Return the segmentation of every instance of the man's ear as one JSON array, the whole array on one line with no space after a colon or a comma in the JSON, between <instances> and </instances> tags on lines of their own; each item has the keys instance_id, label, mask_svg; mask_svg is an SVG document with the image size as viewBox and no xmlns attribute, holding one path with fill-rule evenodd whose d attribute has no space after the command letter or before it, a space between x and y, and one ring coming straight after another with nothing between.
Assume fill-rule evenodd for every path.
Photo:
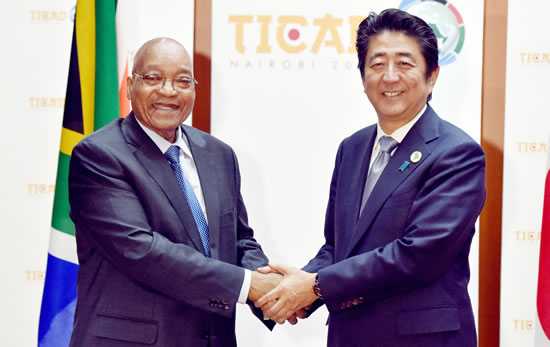
<instances>
[{"instance_id":1,"label":"man's ear","mask_svg":"<svg viewBox=\"0 0 550 347\"><path fill-rule=\"evenodd\" d=\"M438 77L440 71L440 67L438 66L437 66L432 73L428 79L428 83L430 84L432 88L434 87Z\"/></svg>"},{"instance_id":2,"label":"man's ear","mask_svg":"<svg viewBox=\"0 0 550 347\"><path fill-rule=\"evenodd\" d=\"M128 100L131 100L131 95L133 87L133 82L134 82L132 78L131 77L127 77L127 82L126 91Z\"/></svg>"}]
</instances>

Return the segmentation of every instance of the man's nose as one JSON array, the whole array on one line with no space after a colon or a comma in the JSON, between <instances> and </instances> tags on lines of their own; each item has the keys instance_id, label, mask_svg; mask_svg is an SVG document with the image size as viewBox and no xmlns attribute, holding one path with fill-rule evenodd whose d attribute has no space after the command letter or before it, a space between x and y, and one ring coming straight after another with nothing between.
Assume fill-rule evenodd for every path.
<instances>
[{"instance_id":1,"label":"man's nose","mask_svg":"<svg viewBox=\"0 0 550 347\"><path fill-rule=\"evenodd\" d=\"M158 92L163 94L166 95L174 95L178 93L175 89L173 84L173 80L165 79L164 82L161 87L157 89Z\"/></svg>"},{"instance_id":2,"label":"man's nose","mask_svg":"<svg viewBox=\"0 0 550 347\"><path fill-rule=\"evenodd\" d=\"M399 80L399 75L397 70L394 64L388 64L384 72L383 79L386 82L395 82Z\"/></svg>"}]
</instances>

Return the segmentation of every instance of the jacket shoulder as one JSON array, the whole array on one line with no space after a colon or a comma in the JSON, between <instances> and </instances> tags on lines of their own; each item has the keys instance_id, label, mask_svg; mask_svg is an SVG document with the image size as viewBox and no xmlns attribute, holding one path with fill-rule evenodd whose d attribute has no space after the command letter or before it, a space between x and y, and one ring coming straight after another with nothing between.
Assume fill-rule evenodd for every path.
<instances>
[{"instance_id":1,"label":"jacket shoulder","mask_svg":"<svg viewBox=\"0 0 550 347\"><path fill-rule=\"evenodd\" d=\"M118 139L122 139L121 124L125 120L121 118L117 118L109 123L103 127L84 137L76 146L81 146L85 144L96 143L94 144L110 143L114 142Z\"/></svg>"}]
</instances>

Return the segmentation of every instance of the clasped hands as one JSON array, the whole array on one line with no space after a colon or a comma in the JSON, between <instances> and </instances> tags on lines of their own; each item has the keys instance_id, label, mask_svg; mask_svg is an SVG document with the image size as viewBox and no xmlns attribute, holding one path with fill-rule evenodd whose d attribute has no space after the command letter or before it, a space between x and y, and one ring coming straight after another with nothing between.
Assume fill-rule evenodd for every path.
<instances>
[{"instance_id":1,"label":"clasped hands","mask_svg":"<svg viewBox=\"0 0 550 347\"><path fill-rule=\"evenodd\" d=\"M257 272L252 272L251 288L249 294L249 299L253 301L256 307L261 308L265 318L270 319L280 324L288 320L292 324L297 324L297 318L304 319L307 315L306 311L317 298L313 290L313 286L316 274L305 272L296 268L284 265L271 265L259 268Z\"/></svg>"}]
</instances>

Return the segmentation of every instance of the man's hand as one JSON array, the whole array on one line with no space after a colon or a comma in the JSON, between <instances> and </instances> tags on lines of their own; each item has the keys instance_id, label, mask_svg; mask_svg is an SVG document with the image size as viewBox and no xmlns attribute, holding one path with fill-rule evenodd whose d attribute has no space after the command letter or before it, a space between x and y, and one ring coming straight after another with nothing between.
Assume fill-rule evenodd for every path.
<instances>
[{"instance_id":1,"label":"man's hand","mask_svg":"<svg viewBox=\"0 0 550 347\"><path fill-rule=\"evenodd\" d=\"M254 302L255 302L278 285L284 277L281 274L273 272L271 273L262 273L251 271L251 281L249 293L248 298Z\"/></svg>"},{"instance_id":2,"label":"man's hand","mask_svg":"<svg viewBox=\"0 0 550 347\"><path fill-rule=\"evenodd\" d=\"M288 318L287 321L292 325L293 325L297 324L298 320L298 318L303 319L307 318L307 313L304 309L300 309Z\"/></svg>"},{"instance_id":3,"label":"man's hand","mask_svg":"<svg viewBox=\"0 0 550 347\"><path fill-rule=\"evenodd\" d=\"M305 317L305 313L302 309L312 304L318 298L313 291L313 286L316 275L315 273L311 274L295 268L283 265L270 265L271 270L283 274L284 278L278 286L255 302L255 306L262 308L264 315L281 324L288 319L291 324L296 322L295 312ZM261 272L266 272L263 268Z\"/></svg>"}]
</instances>

